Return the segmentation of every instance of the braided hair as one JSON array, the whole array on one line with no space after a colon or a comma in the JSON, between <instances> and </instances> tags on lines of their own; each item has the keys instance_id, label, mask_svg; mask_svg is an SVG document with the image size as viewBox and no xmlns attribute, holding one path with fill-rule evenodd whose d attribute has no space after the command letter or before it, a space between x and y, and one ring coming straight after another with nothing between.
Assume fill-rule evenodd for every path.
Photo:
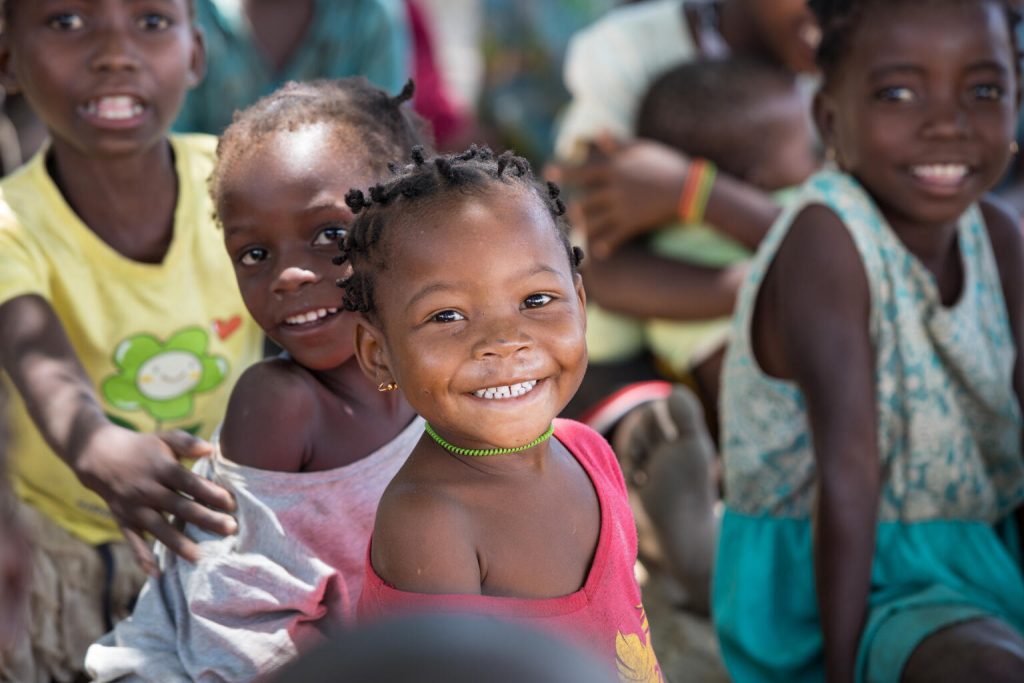
<instances>
[{"instance_id":1,"label":"braided hair","mask_svg":"<svg viewBox=\"0 0 1024 683\"><path fill-rule=\"evenodd\" d=\"M822 37L818 47L817 60L827 82L835 73L839 64L853 43L854 36L867 10L882 8L911 3L918 5L928 2L936 3L971 2L978 2L978 0L809 0L809 5L817 20L822 32ZM1021 20L1021 14L1012 0L981 0L995 3L1003 9L1006 15L1011 41L1016 57L1014 64L1018 79L1020 75L1019 52L1020 52L1016 29Z\"/></svg>"},{"instance_id":2,"label":"braided hair","mask_svg":"<svg viewBox=\"0 0 1024 683\"><path fill-rule=\"evenodd\" d=\"M431 140L428 124L408 106L403 106L414 95L414 82L410 79L397 96L391 96L361 76L333 80L322 79L305 82L290 82L246 109L235 113L231 124L219 139L214 170L209 180L209 189L215 207L219 207L222 196L222 180L237 161L276 133L295 131L307 126L323 123L354 133L365 147L365 161L360 161L380 177L386 174L388 161L401 158L410 147Z\"/></svg>"},{"instance_id":3,"label":"braided hair","mask_svg":"<svg viewBox=\"0 0 1024 683\"><path fill-rule=\"evenodd\" d=\"M370 187L366 193L354 188L346 195L346 202L357 217L340 245L342 254L334 260L339 265L348 262L352 267L352 274L337 283L345 289L344 302L345 310L361 312L372 317L377 313L374 298L374 275L388 267L387 256L382 246L382 235L408 224L399 219L429 201L439 201L454 194L481 193L497 185L513 186L526 191L549 212L574 274L583 257L582 249L570 245L568 223L564 220L565 206L559 196L559 187L550 181L543 188L535 181L529 161L508 151L496 157L489 148L473 145L464 153L427 157L421 146L412 147L411 163L402 167L390 164L392 177L382 183Z\"/></svg>"}]
</instances>

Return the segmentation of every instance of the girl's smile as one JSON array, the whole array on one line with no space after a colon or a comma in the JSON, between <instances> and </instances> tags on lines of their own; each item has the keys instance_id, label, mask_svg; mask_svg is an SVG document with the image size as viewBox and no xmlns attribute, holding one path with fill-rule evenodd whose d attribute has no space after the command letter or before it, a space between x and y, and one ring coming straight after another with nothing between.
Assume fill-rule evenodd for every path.
<instances>
[{"instance_id":1,"label":"girl's smile","mask_svg":"<svg viewBox=\"0 0 1024 683\"><path fill-rule=\"evenodd\" d=\"M92 125L101 128L113 130L137 128L143 124L147 116L151 115L151 110L142 98L133 94L110 94L94 96L78 106L78 114Z\"/></svg>"},{"instance_id":2,"label":"girl's smile","mask_svg":"<svg viewBox=\"0 0 1024 683\"><path fill-rule=\"evenodd\" d=\"M540 380L528 380L479 390L473 393L476 397L490 400L501 400L505 399L518 398L531 392L536 386Z\"/></svg>"}]
</instances>

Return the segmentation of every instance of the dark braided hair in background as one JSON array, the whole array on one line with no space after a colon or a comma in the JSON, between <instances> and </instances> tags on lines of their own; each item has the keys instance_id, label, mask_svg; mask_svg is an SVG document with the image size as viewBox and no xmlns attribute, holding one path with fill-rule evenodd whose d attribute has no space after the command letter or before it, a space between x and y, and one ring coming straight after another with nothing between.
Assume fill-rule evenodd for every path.
<instances>
[{"instance_id":1,"label":"dark braided hair in background","mask_svg":"<svg viewBox=\"0 0 1024 683\"><path fill-rule=\"evenodd\" d=\"M1019 55L1020 51L1016 29L1021 20L1021 14L1012 0L809 0L808 4L815 16L822 31L822 37L818 47L817 60L827 82L834 75L839 64L852 45L852 41L863 17L867 11L894 7L907 4L916 5L965 3L980 4L984 2L991 2L1003 8L1006 14L1012 45L1017 58L1014 62L1018 78L1020 74Z\"/></svg>"},{"instance_id":2,"label":"dark braided hair in background","mask_svg":"<svg viewBox=\"0 0 1024 683\"><path fill-rule=\"evenodd\" d=\"M544 188L535 181L529 161L508 151L496 157L489 148L473 145L464 153L427 157L421 146L412 147L412 163L403 167L389 164L392 175L387 181L370 187L366 193L358 189L350 190L345 200L357 217L341 244L342 255L334 259L337 264L350 263L353 269L351 276L337 283L345 289L344 306L348 310L375 316L374 275L388 268L388 260L382 237L387 233L412 226L416 223L408 219L411 211L420 216L431 202L451 200L453 195L482 194L497 187L505 186L523 191L548 211L567 256L571 269L575 272L583 257L582 250L569 244L569 227L564 219L565 206L559 196L559 188L549 181Z\"/></svg>"},{"instance_id":3,"label":"dark braided hair in background","mask_svg":"<svg viewBox=\"0 0 1024 683\"><path fill-rule=\"evenodd\" d=\"M209 182L209 189L215 207L219 207L221 198L220 180L240 158L274 134L285 131L295 131L307 126L323 123L352 134L366 147L359 161L381 177L385 175L390 161L402 158L411 146L433 142L428 124L408 106L403 106L414 95L414 83L410 79L398 95L392 96L373 85L363 77L350 77L334 80L318 80L288 83L244 110L235 113L232 123L222 135L217 146L217 161Z\"/></svg>"}]
</instances>

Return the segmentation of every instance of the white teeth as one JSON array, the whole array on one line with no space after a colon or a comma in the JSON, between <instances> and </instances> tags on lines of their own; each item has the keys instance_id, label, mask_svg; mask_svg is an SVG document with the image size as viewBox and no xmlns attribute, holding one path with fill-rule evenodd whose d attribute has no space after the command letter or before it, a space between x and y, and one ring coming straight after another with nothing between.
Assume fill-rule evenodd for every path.
<instances>
[{"instance_id":1,"label":"white teeth","mask_svg":"<svg viewBox=\"0 0 1024 683\"><path fill-rule=\"evenodd\" d=\"M290 316L285 319L285 323L291 325L297 325L312 322L334 314L338 312L338 308L322 308Z\"/></svg>"},{"instance_id":2,"label":"white teeth","mask_svg":"<svg viewBox=\"0 0 1024 683\"><path fill-rule=\"evenodd\" d=\"M536 385L539 380L531 380L515 384L495 387L479 390L473 393L480 398L493 399L516 398L530 392Z\"/></svg>"},{"instance_id":3,"label":"white teeth","mask_svg":"<svg viewBox=\"0 0 1024 683\"><path fill-rule=\"evenodd\" d=\"M144 110L142 103L132 96L122 95L101 97L90 101L86 104L85 109L88 114L109 120L124 120L140 115Z\"/></svg>"},{"instance_id":4,"label":"white teeth","mask_svg":"<svg viewBox=\"0 0 1024 683\"><path fill-rule=\"evenodd\" d=\"M911 167L911 172L914 176L923 180L937 184L954 185L962 180L966 175L968 171L967 166L962 164L929 164Z\"/></svg>"}]
</instances>

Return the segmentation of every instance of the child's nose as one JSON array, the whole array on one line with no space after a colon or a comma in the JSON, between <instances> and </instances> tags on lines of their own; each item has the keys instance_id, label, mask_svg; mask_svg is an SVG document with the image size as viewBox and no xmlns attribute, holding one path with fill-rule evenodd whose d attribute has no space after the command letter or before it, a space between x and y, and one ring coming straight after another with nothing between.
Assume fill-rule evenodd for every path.
<instances>
[{"instance_id":1,"label":"child's nose","mask_svg":"<svg viewBox=\"0 0 1024 683\"><path fill-rule=\"evenodd\" d=\"M280 295L297 291L301 289L306 285L316 283L321 279L319 275L312 270L299 266L289 266L281 271L273 283L273 289L274 293Z\"/></svg>"},{"instance_id":2,"label":"child's nose","mask_svg":"<svg viewBox=\"0 0 1024 683\"><path fill-rule=\"evenodd\" d=\"M933 137L961 137L967 133L967 116L963 106L957 98L953 96L948 97L937 97L930 108L927 123L927 133Z\"/></svg>"},{"instance_id":3,"label":"child's nose","mask_svg":"<svg viewBox=\"0 0 1024 683\"><path fill-rule=\"evenodd\" d=\"M93 69L104 71L133 70L138 68L138 60L132 47L131 40L126 31L120 26L112 25L97 29L97 45L92 60Z\"/></svg>"},{"instance_id":4,"label":"child's nose","mask_svg":"<svg viewBox=\"0 0 1024 683\"><path fill-rule=\"evenodd\" d=\"M476 344L474 350L474 356L479 360L508 357L522 351L527 350L532 346L532 340L518 325L497 322L488 326L483 337Z\"/></svg>"}]
</instances>

